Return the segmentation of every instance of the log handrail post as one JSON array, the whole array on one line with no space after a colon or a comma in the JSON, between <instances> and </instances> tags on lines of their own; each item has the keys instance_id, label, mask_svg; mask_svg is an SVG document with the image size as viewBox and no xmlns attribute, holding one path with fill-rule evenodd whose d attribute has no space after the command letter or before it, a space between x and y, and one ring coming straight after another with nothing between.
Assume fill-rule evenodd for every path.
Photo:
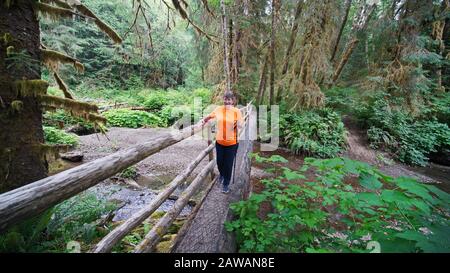
<instances>
[{"instance_id":1,"label":"log handrail post","mask_svg":"<svg viewBox=\"0 0 450 273\"><path fill-rule=\"evenodd\" d=\"M212 127L208 122L207 129L207 140L208 146L212 144L213 143L212 136ZM213 150L211 150L208 155L209 162L214 160L214 154ZM212 182L213 181L215 177L214 172L214 170L212 170L210 174L210 178Z\"/></svg>"}]
</instances>

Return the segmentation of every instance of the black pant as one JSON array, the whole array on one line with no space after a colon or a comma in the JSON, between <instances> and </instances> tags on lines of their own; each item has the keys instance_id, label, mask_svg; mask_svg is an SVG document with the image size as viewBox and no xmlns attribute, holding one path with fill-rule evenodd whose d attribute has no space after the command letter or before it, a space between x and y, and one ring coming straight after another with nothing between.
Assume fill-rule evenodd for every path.
<instances>
[{"instance_id":1,"label":"black pant","mask_svg":"<svg viewBox=\"0 0 450 273\"><path fill-rule=\"evenodd\" d=\"M233 163L236 156L237 151L238 147L238 143L234 145L226 146L221 145L216 142L216 149L217 165L221 176L223 176L224 180L224 185L227 186L229 185L231 179L233 168Z\"/></svg>"}]
</instances>

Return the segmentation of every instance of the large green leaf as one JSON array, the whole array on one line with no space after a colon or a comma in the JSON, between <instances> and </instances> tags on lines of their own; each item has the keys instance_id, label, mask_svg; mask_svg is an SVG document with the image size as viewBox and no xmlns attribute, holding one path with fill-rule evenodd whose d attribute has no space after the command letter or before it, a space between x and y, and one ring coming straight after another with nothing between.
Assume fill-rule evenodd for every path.
<instances>
[{"instance_id":1,"label":"large green leaf","mask_svg":"<svg viewBox=\"0 0 450 273\"><path fill-rule=\"evenodd\" d=\"M375 190L380 189L383 185L378 179L378 178L372 175L365 173L359 177L359 181L361 185L362 186L367 189L371 190Z\"/></svg>"},{"instance_id":2,"label":"large green leaf","mask_svg":"<svg viewBox=\"0 0 450 273\"><path fill-rule=\"evenodd\" d=\"M432 203L433 199L433 198L429 193L428 189L414 179L407 177L399 177L395 180L395 184L402 189L406 191L416 195Z\"/></svg>"}]
</instances>

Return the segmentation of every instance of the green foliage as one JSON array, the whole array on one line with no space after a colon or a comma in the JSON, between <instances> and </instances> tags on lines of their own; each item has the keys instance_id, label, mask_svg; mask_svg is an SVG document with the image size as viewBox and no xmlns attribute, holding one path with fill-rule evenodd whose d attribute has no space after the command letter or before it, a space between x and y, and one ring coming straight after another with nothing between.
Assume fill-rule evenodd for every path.
<instances>
[{"instance_id":1,"label":"green foliage","mask_svg":"<svg viewBox=\"0 0 450 273\"><path fill-rule=\"evenodd\" d=\"M144 87L158 87L163 88L174 87L185 84L186 80L194 76L193 80L197 80L197 77L190 72L198 66L194 59L194 35L192 31L187 31L179 16L174 16L169 23L171 30L167 30L167 11L165 5L150 5L145 7L145 12L152 29L148 30L147 24L140 13L134 25L134 10L131 2L116 0L107 1L95 0L85 0L84 4L101 19L122 35L128 32L131 25L134 26L125 38L120 47L113 47L109 38L92 23L81 20L74 20L68 19L53 21L44 18L40 21L43 43L51 49L77 56L78 60L85 65L86 73L82 75L74 75L72 67L61 66L60 75L71 87L82 84L82 89L89 90L100 88L140 89ZM150 45L149 36L141 34L150 30L152 42Z\"/></svg>"},{"instance_id":2,"label":"green foliage","mask_svg":"<svg viewBox=\"0 0 450 273\"><path fill-rule=\"evenodd\" d=\"M94 129L94 125L90 122L88 122L81 118L72 116L68 114L63 110L59 109L54 112L46 112L44 115L43 120L43 124L47 126L58 126L61 122L65 127L73 125L77 125L82 127L89 131L90 130Z\"/></svg>"},{"instance_id":3,"label":"green foliage","mask_svg":"<svg viewBox=\"0 0 450 273\"><path fill-rule=\"evenodd\" d=\"M320 159L306 158L304 166L299 170L284 169L281 175L274 178L260 180L266 188L260 193L251 195L248 200L234 203L230 206L239 219L225 223L227 230L236 233L241 252L368 252L369 241L379 242L382 252L450 252L450 237L448 219L450 195L430 185L423 184L409 177L392 178L365 163L344 158ZM269 202L272 209L265 217L257 216L262 202ZM305 172L314 169L317 175L314 179L305 181Z\"/></svg>"},{"instance_id":4,"label":"green foliage","mask_svg":"<svg viewBox=\"0 0 450 273\"><path fill-rule=\"evenodd\" d=\"M163 121L157 115L143 111L126 109L112 109L114 110L109 110L103 113L104 117L106 118L108 123L112 126L134 128L138 128L144 126L155 127L164 126Z\"/></svg>"},{"instance_id":5,"label":"green foliage","mask_svg":"<svg viewBox=\"0 0 450 273\"><path fill-rule=\"evenodd\" d=\"M345 129L340 117L337 113L329 108L313 110L293 114L285 113L280 116L280 135L284 144L296 153L304 153L309 155L313 155L321 157L331 157L335 156L342 151L345 143Z\"/></svg>"},{"instance_id":6,"label":"green foliage","mask_svg":"<svg viewBox=\"0 0 450 273\"><path fill-rule=\"evenodd\" d=\"M76 146L78 143L78 136L74 134L70 133L66 133L65 131L51 127L47 126L43 126L44 134L44 136L46 143L51 144L60 144L65 145Z\"/></svg>"},{"instance_id":7,"label":"green foliage","mask_svg":"<svg viewBox=\"0 0 450 273\"><path fill-rule=\"evenodd\" d=\"M446 92L441 94L437 94L436 96L432 96L430 100L430 106L425 109L424 110L424 115L432 117L435 117L439 122L444 123L450 126L450 92Z\"/></svg>"},{"instance_id":8,"label":"green foliage","mask_svg":"<svg viewBox=\"0 0 450 273\"><path fill-rule=\"evenodd\" d=\"M350 114L352 113L355 102L358 97L358 90L355 88L350 88L334 87L324 91L325 95L326 102L326 106L331 108L341 113L346 114Z\"/></svg>"},{"instance_id":9,"label":"green foliage","mask_svg":"<svg viewBox=\"0 0 450 273\"><path fill-rule=\"evenodd\" d=\"M396 99L385 93L380 92L370 97L365 103L361 103L361 107L357 110L357 114L364 124L370 127L367 132L372 148L376 149L382 148L394 154L396 158L403 162L418 165L426 165L428 160L427 155L430 153L450 146L450 131L448 125L444 123L440 123L432 114L422 115L423 119L419 117L412 117L405 109L401 107L402 102L401 99ZM438 109L435 114L440 112ZM434 111L426 111L429 113Z\"/></svg>"},{"instance_id":10,"label":"green foliage","mask_svg":"<svg viewBox=\"0 0 450 273\"><path fill-rule=\"evenodd\" d=\"M11 70L16 73L19 71L27 71L30 73L34 74L38 74L38 72L40 68L40 63L30 55L27 51L28 50L22 50L18 52L10 52L6 58L5 57L6 66L8 70Z\"/></svg>"},{"instance_id":11,"label":"green foliage","mask_svg":"<svg viewBox=\"0 0 450 273\"><path fill-rule=\"evenodd\" d=\"M127 168L120 173L119 176L123 178L133 179L136 178L137 174L136 168L133 166L131 166Z\"/></svg>"},{"instance_id":12,"label":"green foliage","mask_svg":"<svg viewBox=\"0 0 450 273\"><path fill-rule=\"evenodd\" d=\"M25 221L15 226L0 236L0 252L67 252L66 245L69 241L78 241L84 244L88 244L105 235L98 231L94 222L102 216L115 209L115 205L97 199L95 195L90 193L83 193L61 203L38 216Z\"/></svg>"}]
</instances>

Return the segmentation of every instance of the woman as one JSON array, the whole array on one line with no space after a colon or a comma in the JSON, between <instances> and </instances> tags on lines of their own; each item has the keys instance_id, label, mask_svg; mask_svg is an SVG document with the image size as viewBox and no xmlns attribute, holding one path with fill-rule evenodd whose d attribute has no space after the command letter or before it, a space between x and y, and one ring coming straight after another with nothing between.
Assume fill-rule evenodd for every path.
<instances>
[{"instance_id":1,"label":"woman","mask_svg":"<svg viewBox=\"0 0 450 273\"><path fill-rule=\"evenodd\" d=\"M235 97L233 93L228 90L224 95L224 105L218 107L211 113L202 120L202 126L206 124L210 120L215 118L217 122L216 145L216 152L217 164L220 175L219 181L223 184L223 193L229 193L229 186L232 174L233 164L238 147L238 132L242 126L242 118L240 110L234 106L235 102Z\"/></svg>"}]
</instances>

